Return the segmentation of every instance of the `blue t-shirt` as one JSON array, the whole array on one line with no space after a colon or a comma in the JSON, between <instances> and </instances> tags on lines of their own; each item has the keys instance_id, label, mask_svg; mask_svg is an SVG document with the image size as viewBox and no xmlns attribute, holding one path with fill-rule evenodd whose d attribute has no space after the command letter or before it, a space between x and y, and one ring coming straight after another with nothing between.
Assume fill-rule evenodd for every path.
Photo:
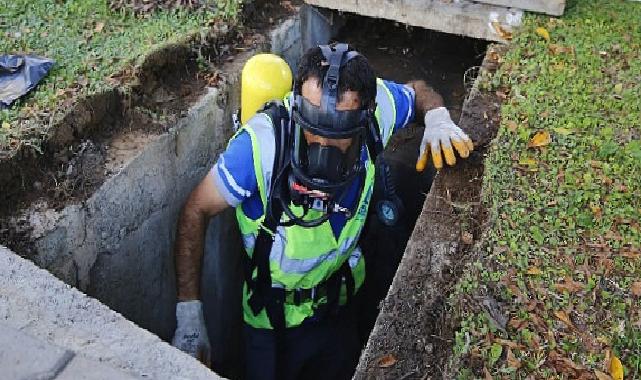
<instances>
[{"instance_id":1,"label":"blue t-shirt","mask_svg":"<svg viewBox=\"0 0 641 380\"><path fill-rule=\"evenodd\" d=\"M246 132L240 132L229 144L227 148L220 156L211 170L217 188L228 204L233 207L241 206L248 217L255 219L259 218L263 213L262 205L253 164L253 155L250 135ZM413 89L403 85L389 81L383 81L384 85L388 88L394 99L396 110L396 117L393 132L401 130L414 120L414 112L415 95ZM340 203L342 207L352 209L358 200L360 188L363 178L358 176L347 189ZM332 213L329 219L334 235L337 239L346 223L346 217L341 213ZM367 161L367 150L363 145L361 157L362 162Z\"/></svg>"}]
</instances>

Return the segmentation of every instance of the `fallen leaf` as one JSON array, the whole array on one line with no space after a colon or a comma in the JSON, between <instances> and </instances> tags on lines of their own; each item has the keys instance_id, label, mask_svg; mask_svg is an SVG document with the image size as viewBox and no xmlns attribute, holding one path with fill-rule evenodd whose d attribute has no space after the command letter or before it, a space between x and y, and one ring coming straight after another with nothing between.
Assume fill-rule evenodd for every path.
<instances>
[{"instance_id":1,"label":"fallen leaf","mask_svg":"<svg viewBox=\"0 0 641 380\"><path fill-rule=\"evenodd\" d=\"M508 348L507 351L507 362L509 366L513 368L518 369L521 367L521 363L519 359L516 358L511 349L512 348Z\"/></svg>"},{"instance_id":2,"label":"fallen leaf","mask_svg":"<svg viewBox=\"0 0 641 380\"><path fill-rule=\"evenodd\" d=\"M378 359L377 364L378 362L378 367L383 368L387 368L393 366L397 361L396 357L392 354L387 354Z\"/></svg>"},{"instance_id":3,"label":"fallen leaf","mask_svg":"<svg viewBox=\"0 0 641 380\"><path fill-rule=\"evenodd\" d=\"M463 231L461 237L462 242L467 245L471 245L473 242L473 235L470 233L466 231Z\"/></svg>"},{"instance_id":4,"label":"fallen leaf","mask_svg":"<svg viewBox=\"0 0 641 380\"><path fill-rule=\"evenodd\" d=\"M597 370L595 370L594 373L598 380L613 380L611 376L601 371Z\"/></svg>"},{"instance_id":5,"label":"fallen leaf","mask_svg":"<svg viewBox=\"0 0 641 380\"><path fill-rule=\"evenodd\" d=\"M551 141L551 138L549 132L545 131L539 131L532 137L527 146L528 148L533 147L541 147L549 145Z\"/></svg>"},{"instance_id":6,"label":"fallen leaf","mask_svg":"<svg viewBox=\"0 0 641 380\"><path fill-rule=\"evenodd\" d=\"M527 322L519 319L517 318L513 318L508 322L508 326L509 326L514 329L517 330L523 327ZM512 291L513 293L515 292L513 291Z\"/></svg>"},{"instance_id":7,"label":"fallen leaf","mask_svg":"<svg viewBox=\"0 0 641 380\"><path fill-rule=\"evenodd\" d=\"M493 378L489 370L484 365L484 368L483 368L485 380L493 380Z\"/></svg>"},{"instance_id":8,"label":"fallen leaf","mask_svg":"<svg viewBox=\"0 0 641 380\"><path fill-rule=\"evenodd\" d=\"M491 24L496 33L502 38L506 40L511 40L512 38L512 33L507 30L497 21L492 21Z\"/></svg>"},{"instance_id":9,"label":"fallen leaf","mask_svg":"<svg viewBox=\"0 0 641 380\"><path fill-rule=\"evenodd\" d=\"M641 282L637 281L638 282L633 282L631 286L631 291L634 296L640 297L641 295Z\"/></svg>"},{"instance_id":10,"label":"fallen leaf","mask_svg":"<svg viewBox=\"0 0 641 380\"><path fill-rule=\"evenodd\" d=\"M104 22L97 22L95 27L94 30L94 31L98 33L102 32L103 28L104 28L105 24Z\"/></svg>"},{"instance_id":11,"label":"fallen leaf","mask_svg":"<svg viewBox=\"0 0 641 380\"><path fill-rule=\"evenodd\" d=\"M572 328L574 328L574 326L570 319L568 315L565 311L559 310L560 311L555 311L554 314L556 317L569 327Z\"/></svg>"},{"instance_id":12,"label":"fallen leaf","mask_svg":"<svg viewBox=\"0 0 641 380\"><path fill-rule=\"evenodd\" d=\"M523 346L515 342L509 340L498 338L494 338L494 342L507 347L510 349L518 349L523 347Z\"/></svg>"},{"instance_id":13,"label":"fallen leaf","mask_svg":"<svg viewBox=\"0 0 641 380\"><path fill-rule=\"evenodd\" d=\"M571 278L567 277L563 283L561 283L555 284L555 288L559 291L566 291L570 293L574 293L580 291L584 289L584 285L582 283L575 281Z\"/></svg>"},{"instance_id":14,"label":"fallen leaf","mask_svg":"<svg viewBox=\"0 0 641 380\"><path fill-rule=\"evenodd\" d=\"M525 166L532 167L537 165L537 161L531 158L522 158L520 159L519 160L519 165L523 165Z\"/></svg>"},{"instance_id":15,"label":"fallen leaf","mask_svg":"<svg viewBox=\"0 0 641 380\"><path fill-rule=\"evenodd\" d=\"M516 122L509 120L506 124L507 129L512 132L516 131L518 127L518 124Z\"/></svg>"},{"instance_id":16,"label":"fallen leaf","mask_svg":"<svg viewBox=\"0 0 641 380\"><path fill-rule=\"evenodd\" d=\"M7 130L11 128L11 124L7 122L2 122L2 127L3 129L7 129Z\"/></svg>"},{"instance_id":17,"label":"fallen leaf","mask_svg":"<svg viewBox=\"0 0 641 380\"><path fill-rule=\"evenodd\" d=\"M577 378L579 374L585 370L585 367L574 362L570 359L564 356L556 351L551 351L548 358L553 366L558 372L571 375L569 378Z\"/></svg>"},{"instance_id":18,"label":"fallen leaf","mask_svg":"<svg viewBox=\"0 0 641 380\"><path fill-rule=\"evenodd\" d=\"M614 89L615 93L620 94L622 92L623 88L623 87L622 83L617 83L614 87Z\"/></svg>"},{"instance_id":19,"label":"fallen leaf","mask_svg":"<svg viewBox=\"0 0 641 380\"><path fill-rule=\"evenodd\" d=\"M616 357L613 353L612 355L609 368L610 376L611 376L613 380L623 380L623 367L621 362L618 357Z\"/></svg>"},{"instance_id":20,"label":"fallen leaf","mask_svg":"<svg viewBox=\"0 0 641 380\"><path fill-rule=\"evenodd\" d=\"M533 266L529 268L528 269L526 273L529 275L540 275L544 273L537 267Z\"/></svg>"},{"instance_id":21,"label":"fallen leaf","mask_svg":"<svg viewBox=\"0 0 641 380\"><path fill-rule=\"evenodd\" d=\"M542 27L538 27L535 31L537 35L538 35L544 39L548 42L550 41L550 37L549 33L546 28Z\"/></svg>"},{"instance_id":22,"label":"fallen leaf","mask_svg":"<svg viewBox=\"0 0 641 380\"><path fill-rule=\"evenodd\" d=\"M553 128L554 131L559 134L565 136L567 136L573 133L573 131L569 129L561 127L556 127L558 128Z\"/></svg>"},{"instance_id":23,"label":"fallen leaf","mask_svg":"<svg viewBox=\"0 0 641 380\"><path fill-rule=\"evenodd\" d=\"M565 47L560 45L554 44L548 44L548 49L553 55L557 55L563 53L572 53L573 49L570 47Z\"/></svg>"}]
</instances>

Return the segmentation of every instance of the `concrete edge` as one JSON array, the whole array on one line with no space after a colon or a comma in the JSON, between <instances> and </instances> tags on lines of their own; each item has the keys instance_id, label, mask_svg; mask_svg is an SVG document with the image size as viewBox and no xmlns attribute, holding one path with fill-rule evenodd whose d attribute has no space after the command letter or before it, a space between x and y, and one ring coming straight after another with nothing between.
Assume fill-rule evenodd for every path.
<instances>
[{"instance_id":1,"label":"concrete edge","mask_svg":"<svg viewBox=\"0 0 641 380\"><path fill-rule=\"evenodd\" d=\"M372 17L386 19L442 32L461 35L493 41L506 42L514 29L521 25L523 15L523 11L519 9L478 3L470 0L461 0L454 2L443 2L434 0L405 2L391 2L387 0L304 0L309 4L320 7Z\"/></svg>"}]
</instances>

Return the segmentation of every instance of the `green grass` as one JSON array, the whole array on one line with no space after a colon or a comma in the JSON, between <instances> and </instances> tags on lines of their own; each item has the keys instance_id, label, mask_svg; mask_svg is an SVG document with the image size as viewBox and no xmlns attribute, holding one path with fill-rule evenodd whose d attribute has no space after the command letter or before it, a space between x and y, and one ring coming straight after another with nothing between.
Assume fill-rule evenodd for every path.
<instances>
[{"instance_id":1,"label":"green grass","mask_svg":"<svg viewBox=\"0 0 641 380\"><path fill-rule=\"evenodd\" d=\"M609 350L622 360L627 379L641 378L641 302L632 287L641 280L641 140L641 3L629 1L569 0L565 16L557 19L539 15L528 15L522 28L515 36L499 70L487 87L508 95L501 109L501 126L486 161L483 191L491 222L478 259L467 270L451 300L454 309L459 310L463 323L456 335L455 352L459 364L463 363L459 377L485 376L485 370L495 378L524 379L529 376L533 378L595 378L595 369L607 373L606 356ZM504 331L482 310L464 301L470 297L493 297L504 305L503 312L510 322ZM549 145L537 148L527 146L537 131L546 131L552 136ZM545 27L551 36L549 43L535 32L538 27Z\"/></svg>"},{"instance_id":2,"label":"green grass","mask_svg":"<svg viewBox=\"0 0 641 380\"><path fill-rule=\"evenodd\" d=\"M0 110L0 153L14 151L22 144L37 145L44 136L51 117L56 117L65 112L69 104L67 99L98 92L110 87L106 78L132 64L160 44L177 40L206 26L213 17L233 17L238 13L241 0L217 0L217 11L207 10L188 12L183 10L160 11L144 16L136 16L132 12L111 10L106 0L0 0L0 53L26 53L44 56L55 60L56 64L49 74L31 94L15 103L10 110Z\"/></svg>"}]
</instances>

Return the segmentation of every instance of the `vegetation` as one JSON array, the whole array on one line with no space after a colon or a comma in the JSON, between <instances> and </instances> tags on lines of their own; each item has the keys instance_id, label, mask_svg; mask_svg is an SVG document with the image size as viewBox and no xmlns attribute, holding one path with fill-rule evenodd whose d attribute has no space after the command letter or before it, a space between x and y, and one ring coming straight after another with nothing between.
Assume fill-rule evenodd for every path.
<instances>
[{"instance_id":1,"label":"vegetation","mask_svg":"<svg viewBox=\"0 0 641 380\"><path fill-rule=\"evenodd\" d=\"M123 7L113 11L106 0L81 0L67 1L45 0L40 1L24 0L0 0L0 51L4 54L33 54L53 59L57 62L48 75L31 94L17 101L9 110L0 110L0 157L16 150L23 144L38 146L47 133L47 127L65 112L77 97L99 92L111 86L109 78L137 62L157 45L178 40L189 34L208 27L208 23L215 17L233 18L238 14L241 0L216 0L211 6L190 10L184 8L170 9L158 9L152 12L142 14Z\"/></svg>"},{"instance_id":2,"label":"vegetation","mask_svg":"<svg viewBox=\"0 0 641 380\"><path fill-rule=\"evenodd\" d=\"M624 371L626 379L641 379L641 180L641 27L641 4L630 1L570 0L563 18L528 15L519 33L514 35L509 51L501 58L502 66L486 85L503 99L500 130L487 159L484 180L484 202L489 212L489 227L475 257L450 300L463 321L455 339L455 368L460 368L458 378L555 379L621 379Z\"/></svg>"}]
</instances>

